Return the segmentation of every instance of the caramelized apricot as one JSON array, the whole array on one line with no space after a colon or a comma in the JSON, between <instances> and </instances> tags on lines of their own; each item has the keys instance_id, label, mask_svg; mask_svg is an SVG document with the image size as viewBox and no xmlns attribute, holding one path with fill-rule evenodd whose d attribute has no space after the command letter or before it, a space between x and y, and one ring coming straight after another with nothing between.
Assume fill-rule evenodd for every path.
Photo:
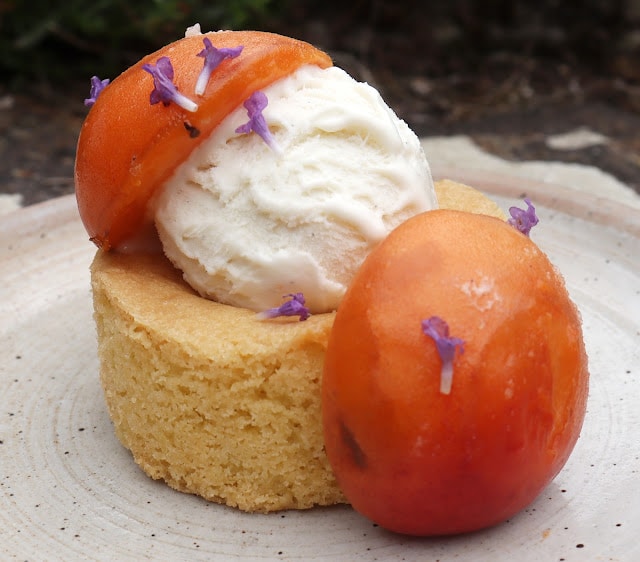
<instances>
[{"instance_id":1,"label":"caramelized apricot","mask_svg":"<svg viewBox=\"0 0 640 562\"><path fill-rule=\"evenodd\" d=\"M418 215L398 227L365 260L338 309L327 350L322 391L324 434L327 454L341 488L356 510L389 530L416 535L437 535L472 531L504 521L534 500L565 464L579 436L585 412L588 386L587 360L578 311L570 299L563 280L544 253L527 237L501 219L451 210L437 210ZM464 345L453 354L451 389L441 388L443 364L434 339L423 330L423 321L434 317L446 322L451 336Z\"/></svg>"},{"instance_id":2,"label":"caramelized apricot","mask_svg":"<svg viewBox=\"0 0 640 562\"><path fill-rule=\"evenodd\" d=\"M158 187L192 151L227 115L256 91L262 89L306 64L314 64L324 68L332 65L329 56L307 43L275 34L251 31L224 31L183 38L145 57L114 80L101 92L84 122L78 142L75 172L76 194L81 217L91 239L100 247L106 250L119 244L137 232L145 222L148 201ZM163 57L168 57L175 73L174 81L179 93L190 98L199 106L196 112L187 111L177 104L150 103L150 95L154 88L153 77L143 69L144 65L155 65ZM202 96L195 95L196 82L203 67L203 58L199 57L206 36L217 49L243 47L241 55L222 62L213 73Z\"/></svg>"}]
</instances>

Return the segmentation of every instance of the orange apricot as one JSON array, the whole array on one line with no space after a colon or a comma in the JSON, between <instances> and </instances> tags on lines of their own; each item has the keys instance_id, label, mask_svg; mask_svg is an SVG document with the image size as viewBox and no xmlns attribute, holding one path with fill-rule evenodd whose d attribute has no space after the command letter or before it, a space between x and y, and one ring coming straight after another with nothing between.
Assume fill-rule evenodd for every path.
<instances>
[{"instance_id":1,"label":"orange apricot","mask_svg":"<svg viewBox=\"0 0 640 562\"><path fill-rule=\"evenodd\" d=\"M107 250L118 245L137 232L146 221L147 204L156 189L188 156L195 147L210 134L221 121L253 93L290 74L302 65L314 64L324 68L332 65L329 56L307 43L280 35L253 31L222 31L196 36L189 36L168 45L145 57L114 80L101 92L82 126L77 148L75 172L76 196L81 217L91 239L101 248ZM199 105L197 111L190 112L175 104L150 103L150 95L154 87L153 77L141 67L146 64L154 65L162 57L169 57L175 73L174 82L179 92ZM203 66L203 58L198 56L206 36L217 49L244 46L240 56L223 61L213 73L202 97L194 93L197 80Z\"/></svg>"},{"instance_id":2,"label":"orange apricot","mask_svg":"<svg viewBox=\"0 0 640 562\"><path fill-rule=\"evenodd\" d=\"M355 509L388 530L415 535L439 535L472 531L502 522L531 503L564 466L578 438L585 414L588 386L588 369L579 313L569 297L563 279L537 245L511 225L497 218L451 210L435 210L413 217L394 230L366 259L339 306L327 349L322 386L323 427L327 454L341 488ZM441 386L447 367L437 351L436 340L423 329L423 321L436 317L447 323L450 337L462 340L453 353L451 387Z\"/></svg>"}]
</instances>

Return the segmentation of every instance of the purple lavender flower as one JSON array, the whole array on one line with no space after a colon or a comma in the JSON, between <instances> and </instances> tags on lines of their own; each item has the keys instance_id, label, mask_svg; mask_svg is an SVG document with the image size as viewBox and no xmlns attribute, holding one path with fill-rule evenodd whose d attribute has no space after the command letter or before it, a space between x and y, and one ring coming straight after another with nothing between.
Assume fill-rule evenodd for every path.
<instances>
[{"instance_id":1,"label":"purple lavender flower","mask_svg":"<svg viewBox=\"0 0 640 562\"><path fill-rule=\"evenodd\" d=\"M272 308L257 314L260 319L268 319L283 316L299 316L301 321L306 320L311 315L309 310L305 305L305 299L302 293L298 293L286 295L282 298L291 297L290 300L285 302L279 307Z\"/></svg>"},{"instance_id":2,"label":"purple lavender flower","mask_svg":"<svg viewBox=\"0 0 640 562\"><path fill-rule=\"evenodd\" d=\"M143 64L142 69L148 72L152 75L154 82L154 88L150 95L150 101L151 105L161 102L165 105L169 105L172 101L187 111L193 112L197 111L198 105L194 102L179 92L173 83L174 71L169 57L160 57L157 61L155 66L148 64Z\"/></svg>"},{"instance_id":3,"label":"purple lavender flower","mask_svg":"<svg viewBox=\"0 0 640 562\"><path fill-rule=\"evenodd\" d=\"M428 319L422 321L422 330L424 334L430 337L435 341L437 350L442 362L440 384L440 392L444 394L449 394L451 390L453 373L453 362L456 350L460 353L464 352L464 342L461 338L450 337L448 324L438 316L433 316Z\"/></svg>"},{"instance_id":4,"label":"purple lavender flower","mask_svg":"<svg viewBox=\"0 0 640 562\"><path fill-rule=\"evenodd\" d=\"M279 153L280 149L270 131L262 112L268 104L267 96L261 91L255 91L243 104L247 110L249 118L248 122L238 127L235 132L241 134L248 134L252 132L257 133L272 150Z\"/></svg>"},{"instance_id":5,"label":"purple lavender flower","mask_svg":"<svg viewBox=\"0 0 640 562\"><path fill-rule=\"evenodd\" d=\"M539 220L536 214L535 209L529 198L525 198L524 200L527 206L527 210L524 210L514 206L509 209L511 217L508 221L509 224L527 236L529 235L531 228L537 224Z\"/></svg>"},{"instance_id":6,"label":"purple lavender flower","mask_svg":"<svg viewBox=\"0 0 640 562\"><path fill-rule=\"evenodd\" d=\"M88 107L92 106L96 101L98 97L104 88L110 83L109 79L102 80L96 76L91 77L90 96L84 100L84 105Z\"/></svg>"},{"instance_id":7,"label":"purple lavender flower","mask_svg":"<svg viewBox=\"0 0 640 562\"><path fill-rule=\"evenodd\" d=\"M203 95L212 73L219 65L222 61L228 58L236 58L242 51L244 46L240 46L233 48L224 48L218 49L212 45L211 41L206 36L203 40L205 48L196 56L204 58L204 66L198 77L195 88L196 95Z\"/></svg>"}]
</instances>

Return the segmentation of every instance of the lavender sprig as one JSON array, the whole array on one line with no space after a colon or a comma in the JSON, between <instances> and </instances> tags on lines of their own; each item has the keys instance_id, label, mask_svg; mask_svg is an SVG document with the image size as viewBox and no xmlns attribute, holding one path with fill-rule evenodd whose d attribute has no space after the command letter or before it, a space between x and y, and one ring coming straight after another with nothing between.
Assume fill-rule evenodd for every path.
<instances>
[{"instance_id":1,"label":"lavender sprig","mask_svg":"<svg viewBox=\"0 0 640 562\"><path fill-rule=\"evenodd\" d=\"M460 353L464 352L464 342L462 339L449 336L449 325L438 316L433 316L428 319L422 321L422 330L424 334L432 338L435 342L438 353L442 362L440 382L440 392L444 394L450 394L452 385L453 371L453 362L456 350Z\"/></svg>"},{"instance_id":2,"label":"lavender sprig","mask_svg":"<svg viewBox=\"0 0 640 562\"><path fill-rule=\"evenodd\" d=\"M528 209L524 210L514 206L509 208L509 212L511 217L508 221L509 224L527 236L529 236L531 228L537 224L538 224L539 220L536 214L534 206L529 198L524 199Z\"/></svg>"},{"instance_id":3,"label":"lavender sprig","mask_svg":"<svg viewBox=\"0 0 640 562\"><path fill-rule=\"evenodd\" d=\"M91 77L90 96L84 100L84 105L88 107L92 106L96 101L98 97L104 88L110 83L109 79L102 80L96 76Z\"/></svg>"},{"instance_id":4,"label":"lavender sprig","mask_svg":"<svg viewBox=\"0 0 640 562\"><path fill-rule=\"evenodd\" d=\"M224 48L218 49L212 45L211 41L206 37L203 39L204 49L196 56L205 58L203 68L198 77L195 88L196 95L203 95L212 73L219 65L223 60L238 57L243 50L243 46L239 46L234 48Z\"/></svg>"},{"instance_id":5,"label":"lavender sprig","mask_svg":"<svg viewBox=\"0 0 640 562\"><path fill-rule=\"evenodd\" d=\"M301 321L306 320L311 314L309 310L305 305L305 299L303 293L298 293L285 295L283 298L292 297L287 301L285 302L279 307L272 308L257 314L258 319L269 319L284 316L299 316Z\"/></svg>"},{"instance_id":6,"label":"lavender sprig","mask_svg":"<svg viewBox=\"0 0 640 562\"><path fill-rule=\"evenodd\" d=\"M262 112L268 106L268 100L266 95L261 91L255 91L243 104L247 110L249 118L248 122L236 128L235 132L241 134L248 134L252 132L257 133L274 152L280 153L281 151L269 129Z\"/></svg>"},{"instance_id":7,"label":"lavender sprig","mask_svg":"<svg viewBox=\"0 0 640 562\"><path fill-rule=\"evenodd\" d=\"M154 88L150 95L150 101L151 105L162 102L165 106L173 102L189 112L195 112L198 108L197 104L179 92L173 83L174 71L169 57L160 57L157 61L155 66L150 64L143 64L142 69L148 72L152 75L154 82Z\"/></svg>"}]
</instances>

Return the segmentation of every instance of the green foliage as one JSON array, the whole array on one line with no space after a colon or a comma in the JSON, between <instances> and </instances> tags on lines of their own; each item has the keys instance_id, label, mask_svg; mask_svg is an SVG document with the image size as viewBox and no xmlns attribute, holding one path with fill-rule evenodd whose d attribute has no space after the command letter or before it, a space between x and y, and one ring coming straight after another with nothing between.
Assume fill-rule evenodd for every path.
<instances>
[{"instance_id":1,"label":"green foliage","mask_svg":"<svg viewBox=\"0 0 640 562\"><path fill-rule=\"evenodd\" d=\"M187 26L200 22L203 31L223 29L259 28L262 22L276 14L285 0L0 0L0 69L16 82L35 79L51 81L97 74L113 76L144 54L182 36Z\"/></svg>"}]
</instances>

